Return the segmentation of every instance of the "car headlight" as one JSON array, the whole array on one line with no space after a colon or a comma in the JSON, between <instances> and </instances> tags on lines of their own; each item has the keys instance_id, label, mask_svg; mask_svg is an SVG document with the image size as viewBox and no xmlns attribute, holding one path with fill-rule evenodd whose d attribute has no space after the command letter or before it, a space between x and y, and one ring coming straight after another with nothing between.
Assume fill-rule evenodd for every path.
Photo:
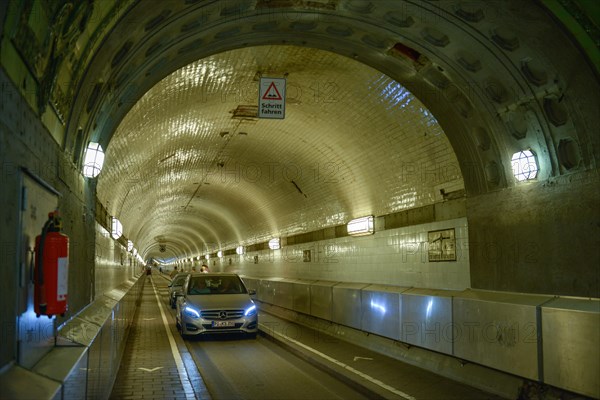
<instances>
[{"instance_id":1,"label":"car headlight","mask_svg":"<svg viewBox=\"0 0 600 400\"><path fill-rule=\"evenodd\" d=\"M255 315L257 311L255 305L253 305L249 307L245 310L244 316L249 317Z\"/></svg>"},{"instance_id":2,"label":"car headlight","mask_svg":"<svg viewBox=\"0 0 600 400\"><path fill-rule=\"evenodd\" d=\"M200 318L200 312L196 309L190 306L185 306L184 309L184 313L188 316L192 318Z\"/></svg>"}]
</instances>

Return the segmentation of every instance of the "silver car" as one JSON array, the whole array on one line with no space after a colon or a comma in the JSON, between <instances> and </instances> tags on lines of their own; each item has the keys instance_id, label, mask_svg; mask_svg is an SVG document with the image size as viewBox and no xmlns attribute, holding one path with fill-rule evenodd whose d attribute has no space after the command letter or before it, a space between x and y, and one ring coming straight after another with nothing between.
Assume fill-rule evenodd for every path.
<instances>
[{"instance_id":1,"label":"silver car","mask_svg":"<svg viewBox=\"0 0 600 400\"><path fill-rule=\"evenodd\" d=\"M183 337L217 333L245 333L255 338L258 331L258 315L256 306L250 297L256 291L247 289L239 276L235 274L215 273L192 273L186 279L183 290L183 294L177 296L177 310L176 315L177 327Z\"/></svg>"},{"instance_id":2,"label":"silver car","mask_svg":"<svg viewBox=\"0 0 600 400\"><path fill-rule=\"evenodd\" d=\"M176 300L177 294L182 294L184 284L186 279L189 273L180 273L175 275L172 280L168 285L169 289L169 301L171 308L176 309Z\"/></svg>"}]
</instances>

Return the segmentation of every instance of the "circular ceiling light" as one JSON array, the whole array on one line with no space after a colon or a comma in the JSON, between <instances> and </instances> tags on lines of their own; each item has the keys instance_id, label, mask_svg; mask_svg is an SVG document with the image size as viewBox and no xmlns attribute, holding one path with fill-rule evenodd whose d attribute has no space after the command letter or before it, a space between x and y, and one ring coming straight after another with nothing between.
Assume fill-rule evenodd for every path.
<instances>
[{"instance_id":1,"label":"circular ceiling light","mask_svg":"<svg viewBox=\"0 0 600 400\"><path fill-rule=\"evenodd\" d=\"M535 179L539 170L537 163L535 154L530 150L524 150L513 154L511 162L513 174L518 181L522 181Z\"/></svg>"}]
</instances>

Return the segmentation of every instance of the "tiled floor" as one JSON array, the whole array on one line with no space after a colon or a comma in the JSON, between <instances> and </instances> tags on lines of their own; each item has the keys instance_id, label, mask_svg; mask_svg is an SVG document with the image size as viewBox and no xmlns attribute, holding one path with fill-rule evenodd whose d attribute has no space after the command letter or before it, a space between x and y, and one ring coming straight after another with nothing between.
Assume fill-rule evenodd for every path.
<instances>
[{"instance_id":1,"label":"tiled floor","mask_svg":"<svg viewBox=\"0 0 600 400\"><path fill-rule=\"evenodd\" d=\"M185 368L196 368L192 363L183 363L181 359L176 361L172 349L172 345L180 348L177 354L181 357L181 352L186 353L185 346L180 338L165 327L152 280L148 279L144 286L141 303L128 338L125 351L110 398L115 400L119 399L194 399L198 398L207 399L209 396L202 382L190 380L189 376L198 375L196 370L188 372ZM168 313L165 304L161 303L164 314ZM163 279L156 275L152 277L156 281Z\"/></svg>"}]
</instances>

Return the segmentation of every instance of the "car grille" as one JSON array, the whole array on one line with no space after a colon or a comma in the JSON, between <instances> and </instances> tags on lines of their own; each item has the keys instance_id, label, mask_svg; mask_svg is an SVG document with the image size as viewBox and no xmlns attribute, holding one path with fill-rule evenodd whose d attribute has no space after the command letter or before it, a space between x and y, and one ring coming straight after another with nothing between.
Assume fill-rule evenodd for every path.
<instances>
[{"instance_id":1,"label":"car grille","mask_svg":"<svg viewBox=\"0 0 600 400\"><path fill-rule=\"evenodd\" d=\"M244 314L244 310L203 310L201 313L202 318L209 320L219 320L236 319L241 318ZM222 318L224 314L225 318Z\"/></svg>"}]
</instances>

